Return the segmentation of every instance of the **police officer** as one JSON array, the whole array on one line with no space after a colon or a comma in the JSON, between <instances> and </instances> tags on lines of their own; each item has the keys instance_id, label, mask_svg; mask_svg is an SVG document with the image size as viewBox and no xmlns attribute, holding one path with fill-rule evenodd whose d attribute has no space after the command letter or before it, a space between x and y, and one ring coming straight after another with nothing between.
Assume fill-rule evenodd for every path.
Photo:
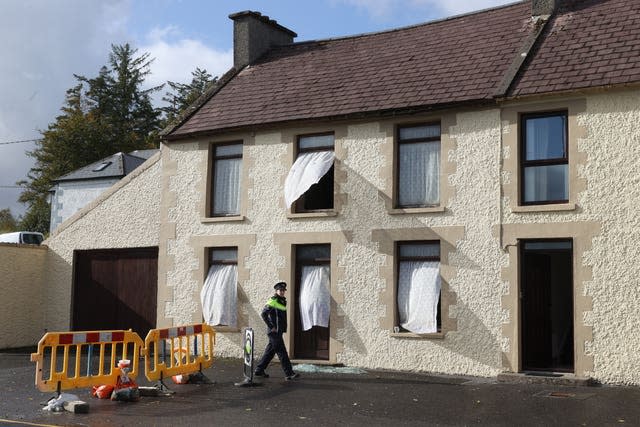
<instances>
[{"instance_id":1,"label":"police officer","mask_svg":"<svg viewBox=\"0 0 640 427\"><path fill-rule=\"evenodd\" d=\"M285 294L287 286L285 282L279 282L274 285L275 293L268 301L260 314L267 326L267 331L269 342L264 351L264 353L256 368L254 375L260 377L268 378L268 375L265 370L275 355L277 354L284 372L287 380L291 380L299 377L299 374L294 372L283 339L283 333L287 331L287 326L286 299Z\"/></svg>"}]
</instances>

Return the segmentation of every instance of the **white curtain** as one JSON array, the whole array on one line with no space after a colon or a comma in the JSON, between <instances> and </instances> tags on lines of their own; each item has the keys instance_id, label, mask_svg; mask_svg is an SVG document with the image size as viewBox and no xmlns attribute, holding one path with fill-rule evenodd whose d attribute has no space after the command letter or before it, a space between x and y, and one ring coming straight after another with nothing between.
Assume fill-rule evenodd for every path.
<instances>
[{"instance_id":1,"label":"white curtain","mask_svg":"<svg viewBox=\"0 0 640 427\"><path fill-rule=\"evenodd\" d=\"M303 194L314 184L318 183L323 176L327 173L333 164L334 160L334 151L320 151L300 154L291 168L285 181L284 192L285 201L288 208Z\"/></svg>"},{"instance_id":2,"label":"white curtain","mask_svg":"<svg viewBox=\"0 0 640 427\"><path fill-rule=\"evenodd\" d=\"M201 301L204 319L205 322L210 325L219 325L236 326L237 320L237 311L236 307L237 295L237 265L227 265L215 264L210 267L208 274L201 292Z\"/></svg>"},{"instance_id":3,"label":"white curtain","mask_svg":"<svg viewBox=\"0 0 640 427\"><path fill-rule=\"evenodd\" d=\"M398 202L400 206L412 206L435 205L439 204L440 147L440 142L423 143L401 144L399 148L399 191Z\"/></svg>"},{"instance_id":4,"label":"white curtain","mask_svg":"<svg viewBox=\"0 0 640 427\"><path fill-rule=\"evenodd\" d=\"M526 147L525 160L531 160L548 159L550 156L550 149L549 142L552 137L550 123L548 119L529 119L526 123Z\"/></svg>"},{"instance_id":5,"label":"white curtain","mask_svg":"<svg viewBox=\"0 0 640 427\"><path fill-rule=\"evenodd\" d=\"M303 330L308 330L315 326L328 327L330 315L330 266L306 266L302 268L302 274L299 300L299 304Z\"/></svg>"},{"instance_id":6,"label":"white curtain","mask_svg":"<svg viewBox=\"0 0 640 427\"><path fill-rule=\"evenodd\" d=\"M549 158L550 123L548 119L541 118L539 119L530 119L526 121L526 145L525 160L537 160ZM525 169L524 181L525 179L524 201L535 201L548 200L552 197L549 193L550 188L549 171L547 167L529 167Z\"/></svg>"},{"instance_id":7,"label":"white curtain","mask_svg":"<svg viewBox=\"0 0 640 427\"><path fill-rule=\"evenodd\" d=\"M213 211L214 215L220 215L239 214L240 188L240 182L242 159L225 159L216 161L214 173L214 180Z\"/></svg>"},{"instance_id":8,"label":"white curtain","mask_svg":"<svg viewBox=\"0 0 640 427\"><path fill-rule=\"evenodd\" d=\"M399 268L398 299L398 310L400 325L408 331L416 333L437 333L437 307L440 296L441 284L439 269L439 262L401 262Z\"/></svg>"}]
</instances>

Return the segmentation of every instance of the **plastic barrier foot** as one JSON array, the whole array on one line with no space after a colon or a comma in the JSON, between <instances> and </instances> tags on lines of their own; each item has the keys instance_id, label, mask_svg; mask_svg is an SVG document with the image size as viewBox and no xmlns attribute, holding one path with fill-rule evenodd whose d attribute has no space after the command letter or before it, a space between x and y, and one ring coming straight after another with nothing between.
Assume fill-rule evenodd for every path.
<instances>
[{"instance_id":1,"label":"plastic barrier foot","mask_svg":"<svg viewBox=\"0 0 640 427\"><path fill-rule=\"evenodd\" d=\"M257 382L253 382L252 379L245 377L243 381L238 383L234 383L235 386L243 387L247 387L258 386L262 385L261 383Z\"/></svg>"},{"instance_id":2,"label":"plastic barrier foot","mask_svg":"<svg viewBox=\"0 0 640 427\"><path fill-rule=\"evenodd\" d=\"M162 380L158 381L158 382L155 387L158 391L160 394L169 395L175 394L175 391L173 391L166 386Z\"/></svg>"}]
</instances>

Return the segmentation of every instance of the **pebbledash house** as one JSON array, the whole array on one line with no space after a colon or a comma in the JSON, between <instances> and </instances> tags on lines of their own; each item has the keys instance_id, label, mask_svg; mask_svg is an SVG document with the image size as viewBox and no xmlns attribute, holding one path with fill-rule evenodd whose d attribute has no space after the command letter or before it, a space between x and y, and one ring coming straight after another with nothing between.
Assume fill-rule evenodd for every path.
<instances>
[{"instance_id":1,"label":"pebbledash house","mask_svg":"<svg viewBox=\"0 0 640 427\"><path fill-rule=\"evenodd\" d=\"M288 282L289 331L284 337L294 362L494 377L504 373L551 372L613 384L640 384L640 213L640 2L633 0L527 1L390 31L295 43L296 33L255 11L231 14L234 25L234 66L171 127L164 131L161 151L89 206L64 222L49 239L47 304L44 322L48 329L85 329L176 326L207 321L217 330L215 353L219 356L240 357L244 328L255 328L257 350L266 342L260 311L278 281ZM113 304L109 315L95 316L106 304Z\"/></svg>"}]
</instances>

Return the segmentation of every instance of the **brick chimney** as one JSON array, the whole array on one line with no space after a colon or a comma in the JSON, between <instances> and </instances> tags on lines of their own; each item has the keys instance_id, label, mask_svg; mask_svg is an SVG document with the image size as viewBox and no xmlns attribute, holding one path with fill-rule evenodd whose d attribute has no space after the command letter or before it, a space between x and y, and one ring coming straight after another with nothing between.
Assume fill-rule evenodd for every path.
<instances>
[{"instance_id":1,"label":"brick chimney","mask_svg":"<svg viewBox=\"0 0 640 427\"><path fill-rule=\"evenodd\" d=\"M294 43L293 40L298 35L296 33L280 25L274 20L272 20L258 12L252 11L244 11L228 15L234 22L234 67L238 70L252 63L274 46Z\"/></svg>"},{"instance_id":2,"label":"brick chimney","mask_svg":"<svg viewBox=\"0 0 640 427\"><path fill-rule=\"evenodd\" d=\"M545 16L552 15L558 5L561 0L531 0L532 13L531 13L533 17L541 16Z\"/></svg>"}]
</instances>

